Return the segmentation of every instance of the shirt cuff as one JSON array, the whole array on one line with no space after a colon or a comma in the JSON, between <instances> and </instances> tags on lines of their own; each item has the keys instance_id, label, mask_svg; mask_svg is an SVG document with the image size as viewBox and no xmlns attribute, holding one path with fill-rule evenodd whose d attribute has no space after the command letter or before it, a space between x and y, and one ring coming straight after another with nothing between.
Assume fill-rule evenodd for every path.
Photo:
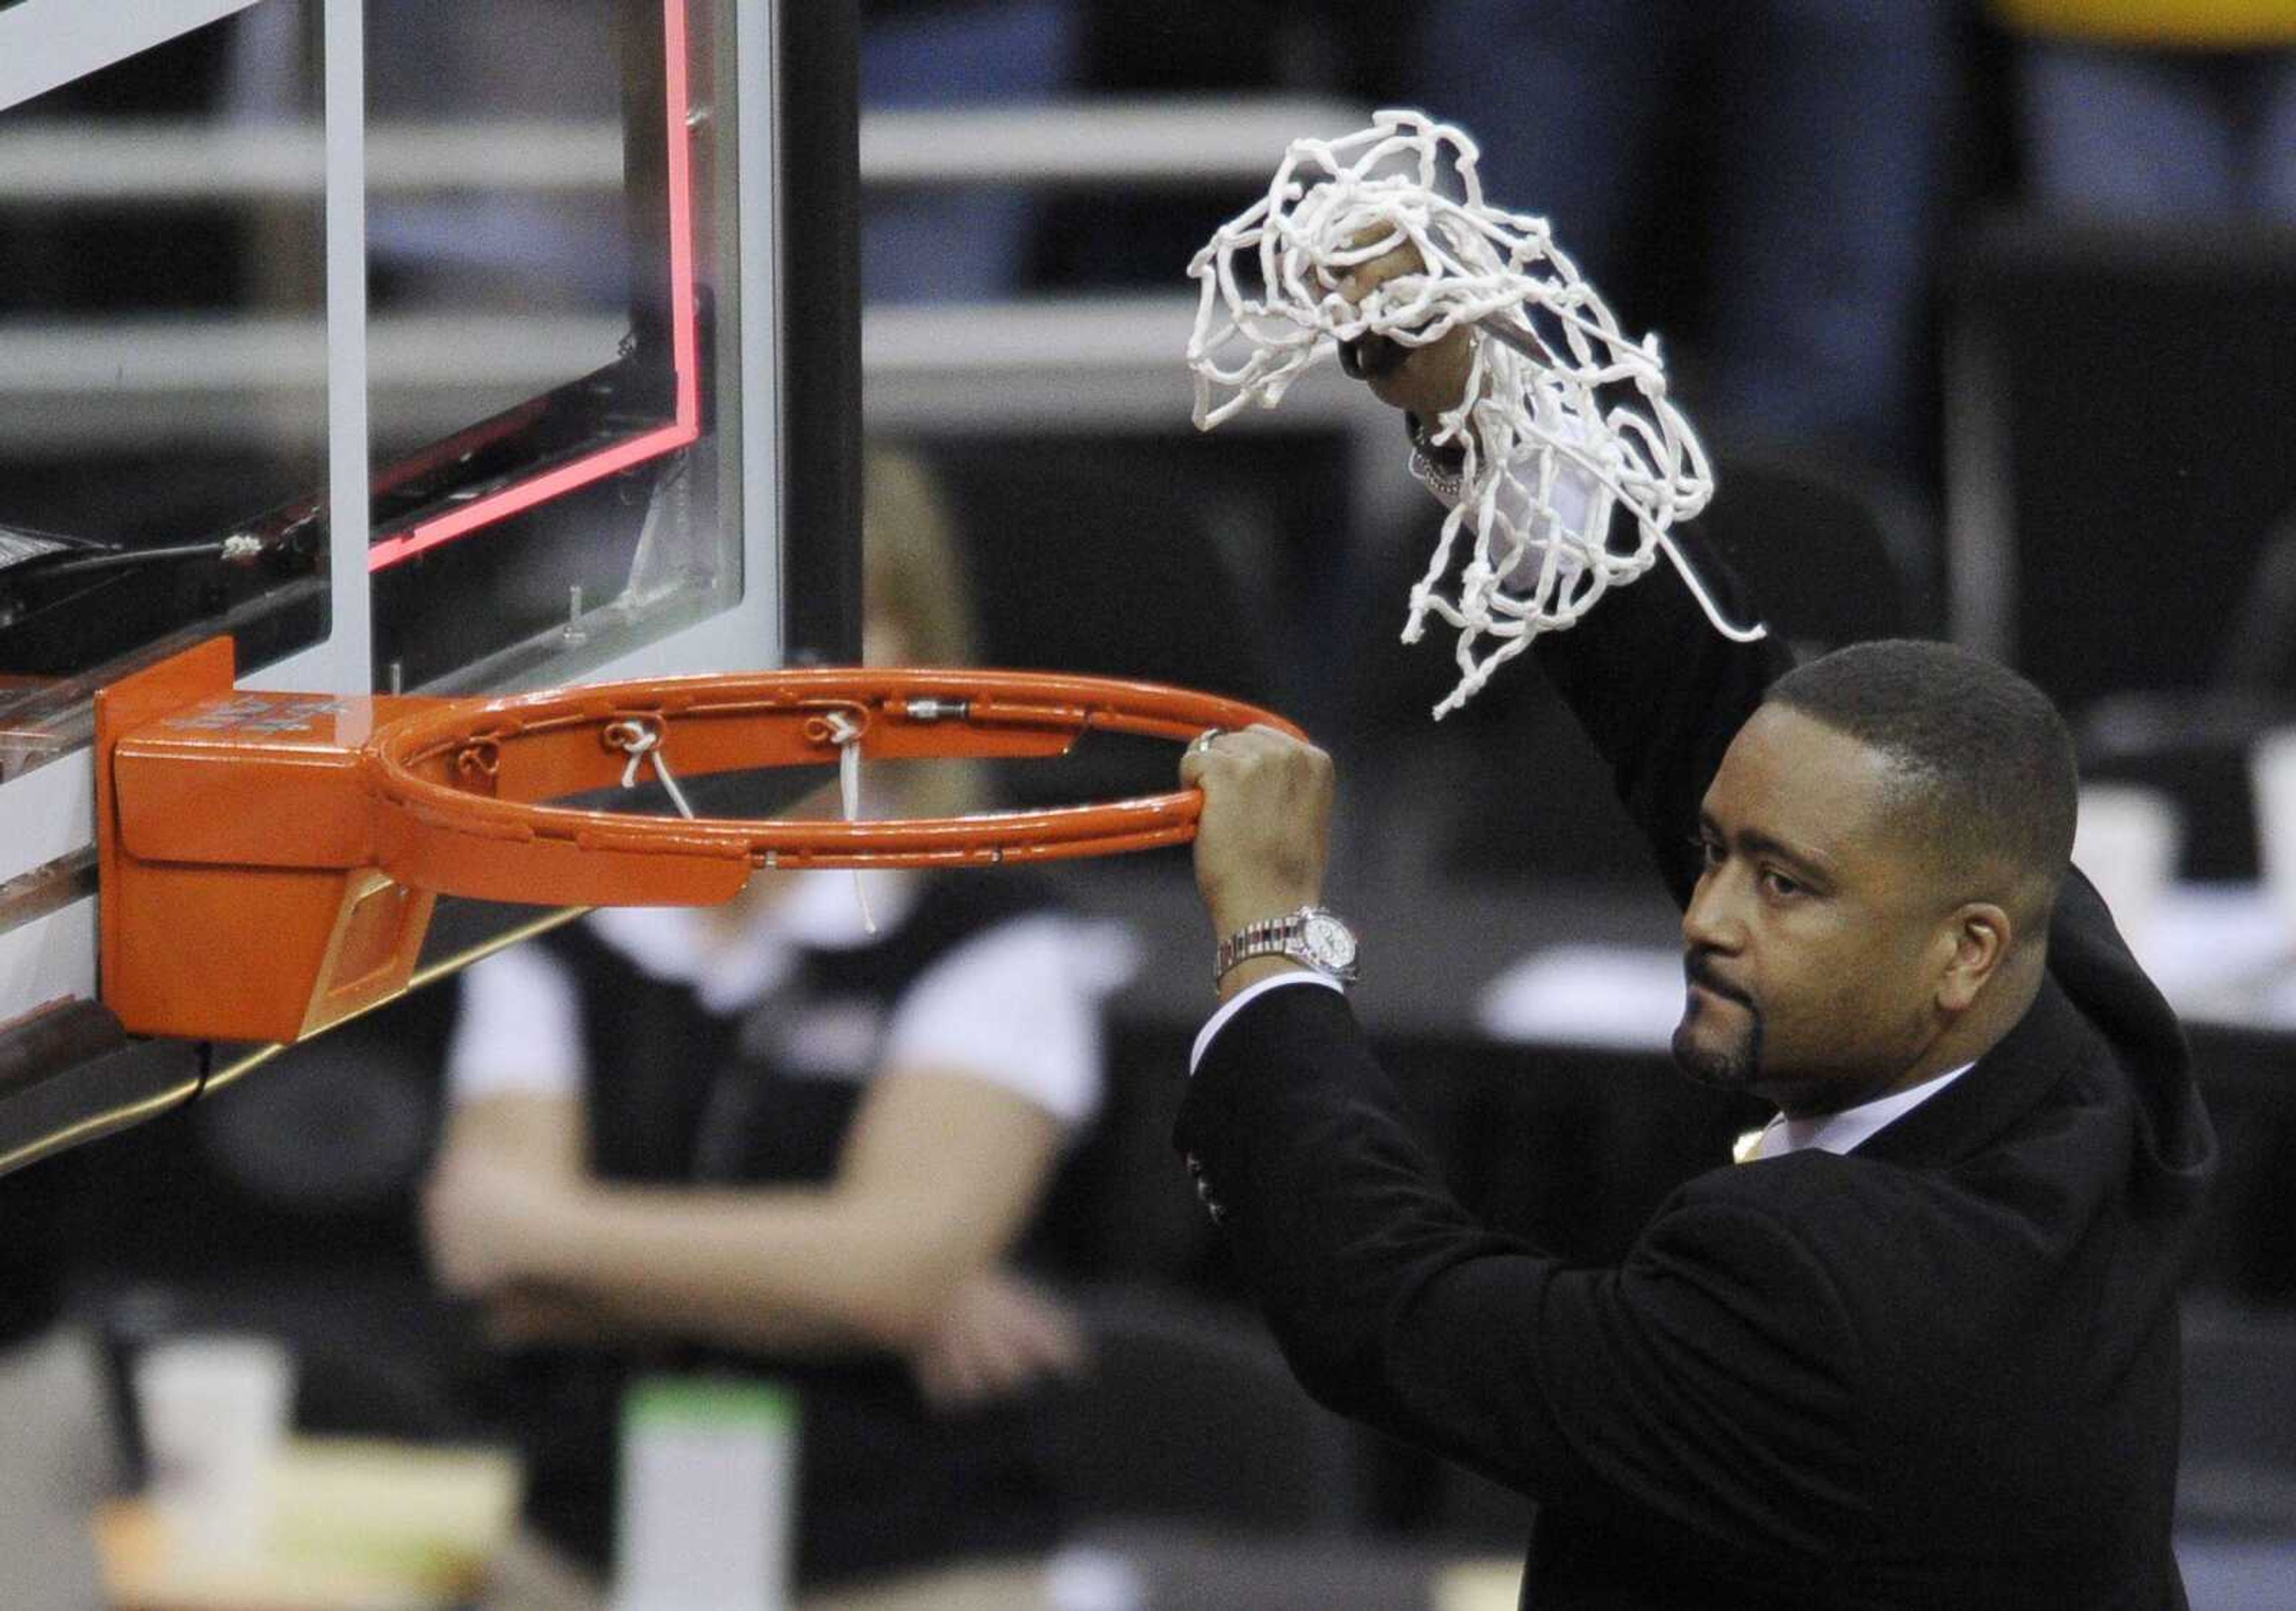
<instances>
[{"instance_id":1,"label":"shirt cuff","mask_svg":"<svg viewBox=\"0 0 2296 1611\"><path fill-rule=\"evenodd\" d=\"M1275 989L1299 985L1319 985L1344 994L1344 986L1337 980L1314 970L1302 969L1276 974L1250 985L1221 1006L1199 1032L1192 1049L1188 1073L1193 1076L1219 1031L1250 1002Z\"/></svg>"}]
</instances>

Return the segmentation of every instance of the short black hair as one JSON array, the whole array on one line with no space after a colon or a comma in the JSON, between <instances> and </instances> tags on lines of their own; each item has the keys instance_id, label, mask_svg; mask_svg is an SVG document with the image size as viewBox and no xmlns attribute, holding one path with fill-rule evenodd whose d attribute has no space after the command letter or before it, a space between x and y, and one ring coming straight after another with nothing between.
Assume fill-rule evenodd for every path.
<instances>
[{"instance_id":1,"label":"short black hair","mask_svg":"<svg viewBox=\"0 0 2296 1611\"><path fill-rule=\"evenodd\" d=\"M1793 669L1771 686L1767 698L1880 751L1904 774L1908 829L1948 869L1978 879L2006 873L2016 883L2014 916L2022 925L2044 922L2070 862L2077 814L2078 775L2071 734L2050 699L2024 677L1983 656L1948 643L1913 640L1882 640L1849 645Z\"/></svg>"}]
</instances>

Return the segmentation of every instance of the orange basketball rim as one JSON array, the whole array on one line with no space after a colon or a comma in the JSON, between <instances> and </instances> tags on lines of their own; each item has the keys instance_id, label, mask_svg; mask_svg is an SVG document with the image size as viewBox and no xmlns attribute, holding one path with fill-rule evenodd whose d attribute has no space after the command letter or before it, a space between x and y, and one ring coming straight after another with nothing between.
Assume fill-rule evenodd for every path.
<instances>
[{"instance_id":1,"label":"orange basketball rim","mask_svg":"<svg viewBox=\"0 0 2296 1611\"><path fill-rule=\"evenodd\" d=\"M676 792L676 778L840 760L849 745L869 759L1059 756L1091 730L1187 741L1211 728L1292 724L1247 703L1156 684L1100 677L988 670L822 668L645 680L499 697L339 696L234 691L233 644L217 638L107 687L95 699L102 996L131 1032L204 1039L292 1042L405 990L438 894L553 906L721 904L759 868L972 865L1104 855L1191 840L1202 801L1194 789L1046 810L876 822L650 817L550 803L653 772Z\"/></svg>"}]
</instances>

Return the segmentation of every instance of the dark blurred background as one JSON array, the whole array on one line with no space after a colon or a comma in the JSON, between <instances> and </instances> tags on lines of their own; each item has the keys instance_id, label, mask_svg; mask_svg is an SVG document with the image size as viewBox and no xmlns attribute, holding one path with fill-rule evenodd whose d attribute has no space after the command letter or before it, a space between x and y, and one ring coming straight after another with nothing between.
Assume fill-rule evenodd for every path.
<instances>
[{"instance_id":1,"label":"dark blurred background","mask_svg":"<svg viewBox=\"0 0 2296 1611\"><path fill-rule=\"evenodd\" d=\"M1409 485L1393 420L1335 381L1269 417L1200 438L1186 427L1187 259L1257 195L1290 134L1345 132L1381 105L1420 105L1473 134L1494 200L1543 214L1632 331L1662 333L1680 401L1714 450L1721 491L1707 521L1792 638L1815 646L1884 634L1952 636L2019 666L2073 719L2088 778L2135 803L2171 877L2128 894L2131 939L2185 1016L2228 1164L2191 1291L2184 1550L2196 1607L2296 1603L2296 909L2251 775L2255 744L2296 710L2296 11L2276 4L1937 0L1237 0L1215 7L1130 0L872 0L862 7L865 426L931 465L965 550L990 663L1146 675L1247 697L1293 715L1338 756L1344 796L1332 895L1367 941L1361 1004L1463 1195L1496 1222L1587 1260L1613 1255L1671 1185L1720 1159L1747 1116L1676 1079L1663 1056L1671 913L1567 717L1524 664L1439 726L1426 714L1453 680L1447 643L1396 641L1440 513ZM1111 1008L1110 1104L1067 1165L1051 1216L1053 1273L1093 1302L1126 1373L1079 1411L1075 1504L1111 1535L1154 1523L1168 1603L1221 1571L1218 1604L1389 1605L1435 1560L1516 1550L1528 1509L1476 1479L1341 1430L1287 1388L1238 1298L1165 1139L1211 952L1178 855L1066 869L1073 900L1135 926L1146 961ZM454 1386L472 1339L423 1270L412 1207L435 1134L451 985L296 1051L199 1107L0 1184L20 1227L53 1216L70 1308L115 1342L197 1322L259 1327L293 1338L304 1364L299 1425L426 1439L461 1435ZM217 203L113 217L0 213L0 335L78 311L317 306L266 246L316 221ZM63 434L0 446L0 520L66 526L104 486L102 519L134 529L136 464L165 462L172 519L226 519L312 482L308 446L78 445ZM195 35L64 110L229 111L229 52ZM1171 756L1117 749L1008 773L1009 797L1042 801L1160 787ZM406 271L377 275L378 307L420 313L439 284ZM1232 1443L1297 1457L1241 1483L1214 1476ZM976 148L1037 152L1010 178L970 165ZM1170 1469L1123 1441L1144 1425L1163 1427Z\"/></svg>"}]
</instances>

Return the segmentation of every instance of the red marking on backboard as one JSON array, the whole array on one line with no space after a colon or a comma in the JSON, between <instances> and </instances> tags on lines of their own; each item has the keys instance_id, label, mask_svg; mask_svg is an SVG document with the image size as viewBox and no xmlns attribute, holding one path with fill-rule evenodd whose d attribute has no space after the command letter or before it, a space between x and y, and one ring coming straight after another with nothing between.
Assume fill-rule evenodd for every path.
<instances>
[{"instance_id":1,"label":"red marking on backboard","mask_svg":"<svg viewBox=\"0 0 2296 1611\"><path fill-rule=\"evenodd\" d=\"M367 568L377 573L429 549L495 524L577 488L691 445L700 437L698 319L694 266L687 56L686 0L664 0L667 126L673 368L676 380L673 422L496 492L459 509L419 523L404 534L371 545Z\"/></svg>"}]
</instances>

